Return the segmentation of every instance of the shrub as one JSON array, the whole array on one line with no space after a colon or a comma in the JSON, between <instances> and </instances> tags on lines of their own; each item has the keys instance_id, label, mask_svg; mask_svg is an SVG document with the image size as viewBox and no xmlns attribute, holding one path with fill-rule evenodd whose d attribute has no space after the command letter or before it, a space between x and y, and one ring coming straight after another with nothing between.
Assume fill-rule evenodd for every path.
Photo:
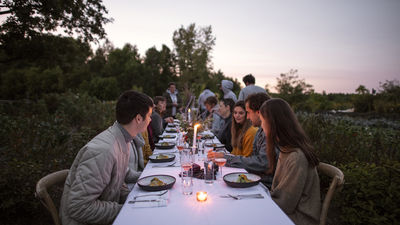
<instances>
[{"instance_id":1,"label":"shrub","mask_svg":"<svg viewBox=\"0 0 400 225\"><path fill-rule=\"evenodd\" d=\"M359 120L347 117L339 117L327 114L315 114L297 113L298 117L305 131L310 138L315 149L321 158L330 163L334 162L343 163L358 161L379 163L388 159L400 160L400 132L398 128L399 123L385 122L376 119L373 124L371 121Z\"/></svg>"},{"instance_id":2,"label":"shrub","mask_svg":"<svg viewBox=\"0 0 400 225\"><path fill-rule=\"evenodd\" d=\"M18 218L18 215L24 215L28 218L32 218L36 215L43 215L43 208L34 197L33 193L37 181L46 174L59 170L69 168L77 152L94 136L111 125L114 119L114 102L101 102L94 98L84 95L77 95L70 93L58 95L47 95L44 99L37 102L16 102L12 104L1 105L0 110L0 138L4 144L2 144L0 154L0 218ZM1 225L11 223L10 221L1 221Z\"/></svg>"},{"instance_id":3,"label":"shrub","mask_svg":"<svg viewBox=\"0 0 400 225\"><path fill-rule=\"evenodd\" d=\"M379 225L388 224L395 224L399 222L400 208L399 209L400 201L400 163L397 161L387 161L379 165L372 163L367 163L355 162L340 166L340 169L344 172L345 178L345 184L343 190L336 195L333 202L334 206L340 209L340 216L341 224L349 224L353 225L364 224L375 224Z\"/></svg>"}]
</instances>

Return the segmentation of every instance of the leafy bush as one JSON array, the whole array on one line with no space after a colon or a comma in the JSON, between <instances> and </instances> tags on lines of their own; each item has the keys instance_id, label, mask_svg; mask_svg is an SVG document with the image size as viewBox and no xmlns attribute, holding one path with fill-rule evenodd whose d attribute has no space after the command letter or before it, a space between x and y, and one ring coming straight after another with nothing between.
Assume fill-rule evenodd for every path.
<instances>
[{"instance_id":1,"label":"leafy bush","mask_svg":"<svg viewBox=\"0 0 400 225\"><path fill-rule=\"evenodd\" d=\"M400 201L400 163L397 161L388 161L378 165L371 163L354 162L340 166L340 169L344 172L345 178L345 184L343 190L336 195L333 201L334 207L340 208L340 214L341 224L349 224L353 225L364 224L374 224L378 225L387 224L395 224L399 222L400 208L399 209Z\"/></svg>"},{"instance_id":2,"label":"leafy bush","mask_svg":"<svg viewBox=\"0 0 400 225\"><path fill-rule=\"evenodd\" d=\"M356 161L371 162L379 163L388 159L400 160L400 136L399 123L379 120L370 121L326 114L317 114L297 113L298 117L304 129L309 136L320 158L328 162L348 163Z\"/></svg>"},{"instance_id":3,"label":"leafy bush","mask_svg":"<svg viewBox=\"0 0 400 225\"><path fill-rule=\"evenodd\" d=\"M0 155L0 191L0 218L18 218L18 215L26 215L27 218L31 218L35 215L43 215L43 208L34 197L33 193L37 181L46 174L59 170L69 168L77 152L94 136L111 125L114 119L114 102L101 102L94 98L84 95L80 96L70 93L60 95L47 95L45 99L35 102L16 102L12 104L1 105L0 110L0 138L4 144L1 148ZM6 224L10 221L2 221L1 224Z\"/></svg>"}]
</instances>

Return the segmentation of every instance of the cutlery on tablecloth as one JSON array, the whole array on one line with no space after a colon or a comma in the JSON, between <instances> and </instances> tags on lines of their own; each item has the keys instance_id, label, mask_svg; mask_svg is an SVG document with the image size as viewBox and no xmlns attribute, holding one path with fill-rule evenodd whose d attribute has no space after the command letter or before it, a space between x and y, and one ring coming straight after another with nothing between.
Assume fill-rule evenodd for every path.
<instances>
[{"instance_id":1,"label":"cutlery on tablecloth","mask_svg":"<svg viewBox=\"0 0 400 225\"><path fill-rule=\"evenodd\" d=\"M234 195L229 194L225 195L221 195L220 197L223 198L232 198L236 200L238 200L246 198L264 198L264 196L258 193L259 194L250 194Z\"/></svg>"},{"instance_id":2,"label":"cutlery on tablecloth","mask_svg":"<svg viewBox=\"0 0 400 225\"><path fill-rule=\"evenodd\" d=\"M169 190L164 190L166 191L162 191L161 193L150 194L138 195L133 197L133 200L136 200L138 198L152 196L161 196L167 193L168 191Z\"/></svg>"},{"instance_id":3,"label":"cutlery on tablecloth","mask_svg":"<svg viewBox=\"0 0 400 225\"><path fill-rule=\"evenodd\" d=\"M152 168L161 167L179 167L174 165L177 163L175 161L174 163L166 165L153 165Z\"/></svg>"},{"instance_id":4,"label":"cutlery on tablecloth","mask_svg":"<svg viewBox=\"0 0 400 225\"><path fill-rule=\"evenodd\" d=\"M148 200L132 200L127 202L130 204L132 204L138 202L160 202L163 200L161 199L150 199Z\"/></svg>"}]
</instances>

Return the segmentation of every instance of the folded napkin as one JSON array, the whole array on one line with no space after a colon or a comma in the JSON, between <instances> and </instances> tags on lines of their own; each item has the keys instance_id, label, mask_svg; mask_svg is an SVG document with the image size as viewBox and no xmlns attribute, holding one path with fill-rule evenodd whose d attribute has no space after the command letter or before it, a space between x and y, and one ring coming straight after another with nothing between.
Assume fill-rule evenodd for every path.
<instances>
[{"instance_id":1,"label":"folded napkin","mask_svg":"<svg viewBox=\"0 0 400 225\"><path fill-rule=\"evenodd\" d=\"M202 168L197 164L195 162L192 166L192 169L189 170L193 171L192 174L193 174L192 177L199 179L204 179L204 169L200 169ZM218 172L218 167L215 163L214 166L214 175ZM216 179L216 176L213 177L215 178L213 179ZM178 175L181 176L181 174Z\"/></svg>"},{"instance_id":2,"label":"folded napkin","mask_svg":"<svg viewBox=\"0 0 400 225\"><path fill-rule=\"evenodd\" d=\"M151 192L141 193L134 196L129 199L129 205L130 205L134 208L143 208L162 207L166 207L168 202L169 194L169 192L164 194L165 195L158 196L154 196L156 195L165 192L165 190L163 191L155 192ZM150 196L136 197L138 198L134 199L135 196L147 195L154 194L154 195Z\"/></svg>"}]
</instances>

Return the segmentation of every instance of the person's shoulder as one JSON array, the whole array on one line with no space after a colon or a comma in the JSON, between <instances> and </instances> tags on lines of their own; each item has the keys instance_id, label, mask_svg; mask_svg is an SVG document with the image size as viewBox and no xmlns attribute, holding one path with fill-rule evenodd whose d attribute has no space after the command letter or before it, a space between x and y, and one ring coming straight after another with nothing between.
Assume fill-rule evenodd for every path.
<instances>
[{"instance_id":1,"label":"person's shoulder","mask_svg":"<svg viewBox=\"0 0 400 225\"><path fill-rule=\"evenodd\" d=\"M250 126L247 131L246 133L249 133L249 135L255 135L257 132L259 128L258 127Z\"/></svg>"},{"instance_id":2,"label":"person's shoulder","mask_svg":"<svg viewBox=\"0 0 400 225\"><path fill-rule=\"evenodd\" d=\"M301 149L297 148L293 148L287 153L281 154L284 156L285 156L287 161L297 162L295 163L299 164L308 164L307 157L306 159L305 155Z\"/></svg>"}]
</instances>

